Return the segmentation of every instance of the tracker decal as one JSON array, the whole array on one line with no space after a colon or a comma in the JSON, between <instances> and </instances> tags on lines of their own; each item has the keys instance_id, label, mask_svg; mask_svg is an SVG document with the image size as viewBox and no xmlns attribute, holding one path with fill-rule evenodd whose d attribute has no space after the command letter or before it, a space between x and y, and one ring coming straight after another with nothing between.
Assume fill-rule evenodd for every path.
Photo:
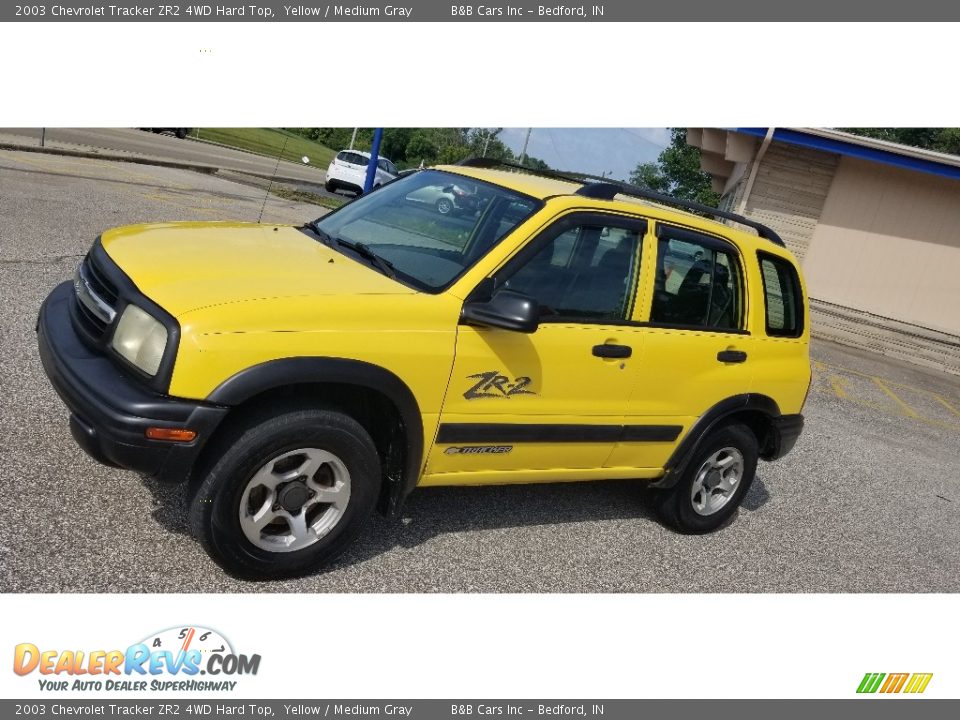
<instances>
[{"instance_id":1,"label":"tracker decal","mask_svg":"<svg viewBox=\"0 0 960 720\"><path fill-rule=\"evenodd\" d=\"M458 455L497 454L506 454L512 452L513 445L498 445L496 446L473 446L451 447L447 448L444 452L448 455Z\"/></svg>"}]
</instances>

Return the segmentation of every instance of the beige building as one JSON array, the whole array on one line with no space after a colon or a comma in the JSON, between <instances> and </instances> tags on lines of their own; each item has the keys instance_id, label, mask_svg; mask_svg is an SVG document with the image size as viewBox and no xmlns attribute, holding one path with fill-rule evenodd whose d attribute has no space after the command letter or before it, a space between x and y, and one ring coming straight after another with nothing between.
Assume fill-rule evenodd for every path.
<instances>
[{"instance_id":1,"label":"beige building","mask_svg":"<svg viewBox=\"0 0 960 720\"><path fill-rule=\"evenodd\" d=\"M701 167L711 175L714 189L722 194L721 207L753 218L773 227L802 262L812 305L814 334L960 375L960 158L831 130L796 128L753 128L719 129L689 128L686 141L702 150Z\"/></svg>"}]
</instances>

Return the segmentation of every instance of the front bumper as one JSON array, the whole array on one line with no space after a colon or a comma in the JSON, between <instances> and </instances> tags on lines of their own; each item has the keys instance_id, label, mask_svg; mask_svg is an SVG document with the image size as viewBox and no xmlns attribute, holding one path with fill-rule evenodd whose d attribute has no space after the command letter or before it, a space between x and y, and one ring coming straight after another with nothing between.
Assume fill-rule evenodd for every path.
<instances>
[{"instance_id":1,"label":"front bumper","mask_svg":"<svg viewBox=\"0 0 960 720\"><path fill-rule=\"evenodd\" d=\"M145 387L143 381L128 375L102 352L91 349L83 342L71 322L70 303L74 302L73 283L65 282L54 289L41 306L37 324L39 353L45 371L53 387L71 412L69 423L72 436L85 452L103 464L127 469L165 481L174 482L186 479L202 447L226 414L226 408L160 395ZM144 432L150 427L190 429L197 432L197 437L189 443L177 443L147 439Z\"/></svg>"}]
</instances>

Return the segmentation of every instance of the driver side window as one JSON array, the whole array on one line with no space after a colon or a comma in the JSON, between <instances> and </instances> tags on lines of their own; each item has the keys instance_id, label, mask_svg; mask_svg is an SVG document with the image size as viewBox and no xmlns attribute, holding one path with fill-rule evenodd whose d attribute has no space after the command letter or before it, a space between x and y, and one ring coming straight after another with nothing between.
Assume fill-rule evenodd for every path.
<instances>
[{"instance_id":1,"label":"driver side window","mask_svg":"<svg viewBox=\"0 0 960 720\"><path fill-rule=\"evenodd\" d=\"M609 223L594 217L587 221L570 223L566 222L548 232L546 242L536 241L538 249L504 271L499 277L499 285L531 296L539 302L541 322L590 322L621 321L629 318L637 283L641 240L645 230L644 223Z\"/></svg>"}]
</instances>

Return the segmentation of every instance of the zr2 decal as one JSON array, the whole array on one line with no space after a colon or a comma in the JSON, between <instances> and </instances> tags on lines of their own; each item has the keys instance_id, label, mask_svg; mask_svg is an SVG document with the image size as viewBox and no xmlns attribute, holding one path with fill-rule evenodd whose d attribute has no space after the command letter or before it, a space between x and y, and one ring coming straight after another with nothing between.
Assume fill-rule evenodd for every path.
<instances>
[{"instance_id":1,"label":"zr2 decal","mask_svg":"<svg viewBox=\"0 0 960 720\"><path fill-rule=\"evenodd\" d=\"M531 377L521 376L511 381L509 377L501 374L496 370L468 376L468 379L477 379L476 383L463 394L464 398L468 400L483 398L507 398L517 395L536 395L537 393L527 389L532 383Z\"/></svg>"}]
</instances>

